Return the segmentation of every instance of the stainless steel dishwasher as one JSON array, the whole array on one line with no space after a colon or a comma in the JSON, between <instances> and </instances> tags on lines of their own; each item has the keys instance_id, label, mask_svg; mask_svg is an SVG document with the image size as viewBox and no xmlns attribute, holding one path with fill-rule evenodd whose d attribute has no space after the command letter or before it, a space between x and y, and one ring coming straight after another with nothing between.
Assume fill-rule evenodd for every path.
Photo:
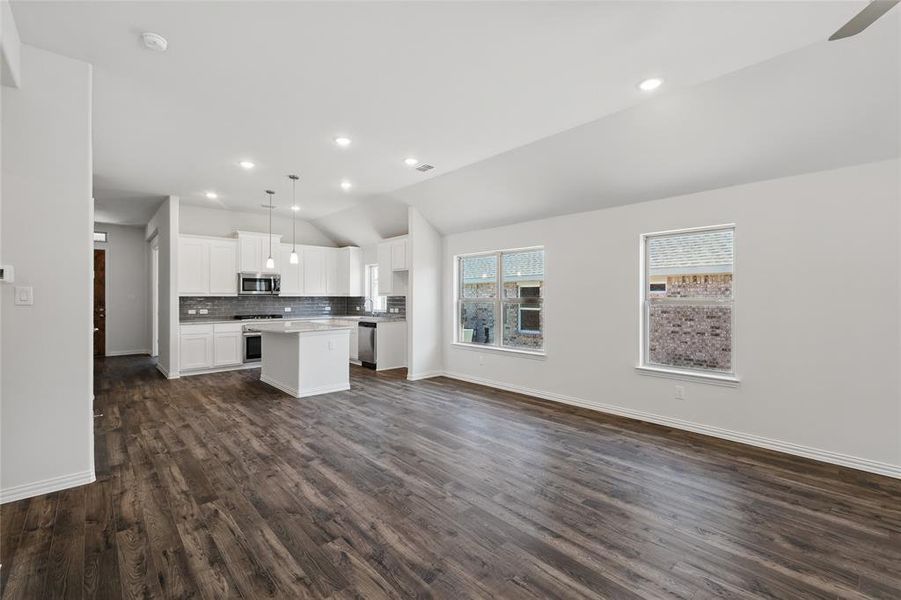
<instances>
[{"instance_id":1,"label":"stainless steel dishwasher","mask_svg":"<svg viewBox=\"0 0 901 600\"><path fill-rule=\"evenodd\" d=\"M376 369L377 359L377 327L375 322L358 322L358 359L365 368Z\"/></svg>"}]
</instances>

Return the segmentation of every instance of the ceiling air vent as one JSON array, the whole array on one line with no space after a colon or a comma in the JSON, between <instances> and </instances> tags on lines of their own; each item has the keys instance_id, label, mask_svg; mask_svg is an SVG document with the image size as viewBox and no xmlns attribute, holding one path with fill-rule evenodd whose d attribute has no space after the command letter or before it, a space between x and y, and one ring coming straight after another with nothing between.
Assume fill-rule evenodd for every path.
<instances>
[{"instance_id":1,"label":"ceiling air vent","mask_svg":"<svg viewBox=\"0 0 901 600\"><path fill-rule=\"evenodd\" d=\"M422 172L427 172L435 168L434 166L429 164L424 163L417 166L415 170Z\"/></svg>"}]
</instances>

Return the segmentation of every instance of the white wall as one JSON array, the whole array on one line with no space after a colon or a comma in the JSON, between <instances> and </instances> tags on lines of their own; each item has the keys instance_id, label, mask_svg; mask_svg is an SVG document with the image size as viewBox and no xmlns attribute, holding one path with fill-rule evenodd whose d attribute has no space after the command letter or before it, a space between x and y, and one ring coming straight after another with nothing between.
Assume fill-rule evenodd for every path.
<instances>
[{"instance_id":1,"label":"white wall","mask_svg":"<svg viewBox=\"0 0 901 600\"><path fill-rule=\"evenodd\" d=\"M87 64L25 45L21 47L22 86L2 88L2 255L5 263L15 266L16 285L34 287L34 306L14 306L14 287L0 284L2 320L2 434L0 438L0 486L3 502L93 481L92 354L92 260L91 67Z\"/></svg>"},{"instance_id":2,"label":"white wall","mask_svg":"<svg viewBox=\"0 0 901 600\"><path fill-rule=\"evenodd\" d=\"M156 237L159 245L159 281L158 285L159 315L159 353L156 366L167 378L177 378L179 374L178 298L177 293L177 283L178 279L177 266L178 239L176 234L179 230L179 198L171 195L161 206L145 228L145 238L149 241Z\"/></svg>"},{"instance_id":3,"label":"white wall","mask_svg":"<svg viewBox=\"0 0 901 600\"><path fill-rule=\"evenodd\" d=\"M409 207L409 244L410 254L409 288L407 296L408 348L408 379L413 380L440 374L443 369L442 320L442 274L443 238L415 208Z\"/></svg>"},{"instance_id":4,"label":"white wall","mask_svg":"<svg viewBox=\"0 0 901 600\"><path fill-rule=\"evenodd\" d=\"M895 160L717 190L656 201L447 236L444 251L444 288L451 291L454 254L543 244L546 252L546 359L538 359L453 346L453 302L451 293L444 293L445 370L452 375L750 442L901 477L901 388L899 384L899 266L899 162ZM639 350L639 237L641 233L735 222L735 365L742 384L734 389L641 375L635 371ZM674 384L686 387L686 400L674 401Z\"/></svg>"},{"instance_id":5,"label":"white wall","mask_svg":"<svg viewBox=\"0 0 901 600\"><path fill-rule=\"evenodd\" d=\"M180 233L189 234L228 237L232 236L236 230L261 232L267 232L269 225L268 215L264 213L251 213L208 208L183 204L180 208ZM304 244L335 247L334 242L311 223L298 217L296 224L297 244ZM292 243L292 222L290 217L283 217L273 213L272 224L273 234L281 234L283 243Z\"/></svg>"},{"instance_id":6,"label":"white wall","mask_svg":"<svg viewBox=\"0 0 901 600\"><path fill-rule=\"evenodd\" d=\"M145 240L144 226L127 226L104 223L94 223L95 230L108 232L108 243L95 243L95 248L106 251L106 356L150 353L150 335L148 327L149 261L149 247Z\"/></svg>"}]
</instances>

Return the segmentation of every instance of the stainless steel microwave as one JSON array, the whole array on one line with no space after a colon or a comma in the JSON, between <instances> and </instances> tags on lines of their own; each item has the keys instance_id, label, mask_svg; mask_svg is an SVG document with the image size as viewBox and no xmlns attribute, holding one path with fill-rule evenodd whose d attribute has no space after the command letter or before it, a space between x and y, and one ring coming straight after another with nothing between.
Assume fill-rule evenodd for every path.
<instances>
[{"instance_id":1,"label":"stainless steel microwave","mask_svg":"<svg viewBox=\"0 0 901 600\"><path fill-rule=\"evenodd\" d=\"M238 274L238 295L278 295L280 292L280 276L277 274L259 273L243 272Z\"/></svg>"}]
</instances>

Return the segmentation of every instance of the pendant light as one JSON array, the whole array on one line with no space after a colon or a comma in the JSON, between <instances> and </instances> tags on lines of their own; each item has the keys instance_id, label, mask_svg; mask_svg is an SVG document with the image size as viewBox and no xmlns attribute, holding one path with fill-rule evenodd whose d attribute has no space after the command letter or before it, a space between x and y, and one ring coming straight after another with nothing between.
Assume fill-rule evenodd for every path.
<instances>
[{"instance_id":1,"label":"pendant light","mask_svg":"<svg viewBox=\"0 0 901 600\"><path fill-rule=\"evenodd\" d=\"M266 262L266 269L274 269L275 265L274 259L272 253L272 210L275 208L272 202L275 191L270 190L266 190L266 192L269 196L268 206L269 212L269 255Z\"/></svg>"},{"instance_id":2,"label":"pendant light","mask_svg":"<svg viewBox=\"0 0 901 600\"><path fill-rule=\"evenodd\" d=\"M287 177L292 180L292 204L291 208L293 213L292 218L292 251L289 260L290 264L298 264L299 258L296 249L296 214L299 208L296 203L296 181L300 178L296 174L292 174Z\"/></svg>"}]
</instances>

